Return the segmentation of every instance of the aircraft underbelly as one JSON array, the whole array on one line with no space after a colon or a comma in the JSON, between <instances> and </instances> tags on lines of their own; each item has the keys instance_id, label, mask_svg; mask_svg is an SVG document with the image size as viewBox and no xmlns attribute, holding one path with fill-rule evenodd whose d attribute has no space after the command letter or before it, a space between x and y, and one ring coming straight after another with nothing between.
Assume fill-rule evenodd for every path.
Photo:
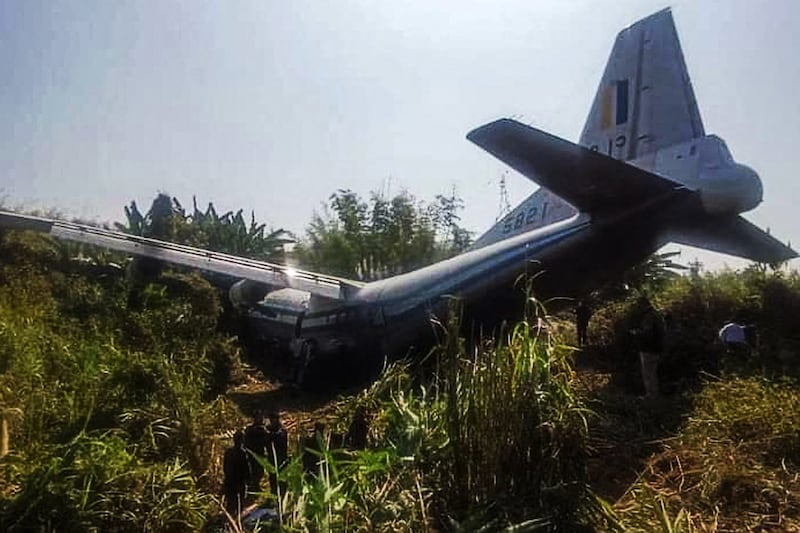
<instances>
[{"instance_id":1,"label":"aircraft underbelly","mask_svg":"<svg viewBox=\"0 0 800 533\"><path fill-rule=\"evenodd\" d=\"M523 307L527 286L523 280L516 281L527 267L532 295L542 301L556 297L576 297L608 281L616 278L632 264L636 264L658 249L663 243L658 231L658 226L652 222L652 215L644 212L607 224L596 224L560 245L545 249L526 267L520 267L514 276L504 276L511 281L498 285L482 292L470 294L465 300L466 313L468 320L490 328L505 320L518 318Z\"/></svg>"}]
</instances>

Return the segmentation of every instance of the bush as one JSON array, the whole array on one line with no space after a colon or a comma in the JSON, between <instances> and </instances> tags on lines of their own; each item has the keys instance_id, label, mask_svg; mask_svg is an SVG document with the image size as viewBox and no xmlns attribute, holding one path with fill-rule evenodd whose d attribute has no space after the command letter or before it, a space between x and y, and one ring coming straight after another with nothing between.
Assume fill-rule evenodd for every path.
<instances>
[{"instance_id":1,"label":"bush","mask_svg":"<svg viewBox=\"0 0 800 533\"><path fill-rule=\"evenodd\" d=\"M128 307L129 291L122 268L104 266L88 256L77 258L62 254L46 238L8 231L0 237L0 413L5 419L11 454L0 460L5 474L0 482L0 530L85 530L92 527L108 530L191 531L200 528L212 500L198 490L195 482L212 469L216 452L207 436L228 428L232 410L226 402L215 400L238 363L238 349L215 328L220 309L218 292L199 276L167 273L159 281L139 285L142 306L134 310Z\"/></svg>"}]
</instances>

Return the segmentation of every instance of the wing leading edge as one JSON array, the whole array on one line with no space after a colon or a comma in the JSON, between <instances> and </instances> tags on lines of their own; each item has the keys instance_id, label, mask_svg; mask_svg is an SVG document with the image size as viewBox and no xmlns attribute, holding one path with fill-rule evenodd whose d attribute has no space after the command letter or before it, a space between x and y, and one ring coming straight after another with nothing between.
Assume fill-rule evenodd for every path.
<instances>
[{"instance_id":1,"label":"wing leading edge","mask_svg":"<svg viewBox=\"0 0 800 533\"><path fill-rule=\"evenodd\" d=\"M538 184L548 189L580 210L589 214L632 207L682 188L680 184L523 124L510 119L501 119L475 129L467 135L468 139Z\"/></svg>"},{"instance_id":2,"label":"wing leading edge","mask_svg":"<svg viewBox=\"0 0 800 533\"><path fill-rule=\"evenodd\" d=\"M123 233L85 225L0 211L0 228L35 231L49 234L56 238L94 245L139 256L152 258L175 264L250 280L276 287L297 289L330 299L346 300L364 284L356 281L299 270L283 265L254 260L245 258Z\"/></svg>"}]
</instances>

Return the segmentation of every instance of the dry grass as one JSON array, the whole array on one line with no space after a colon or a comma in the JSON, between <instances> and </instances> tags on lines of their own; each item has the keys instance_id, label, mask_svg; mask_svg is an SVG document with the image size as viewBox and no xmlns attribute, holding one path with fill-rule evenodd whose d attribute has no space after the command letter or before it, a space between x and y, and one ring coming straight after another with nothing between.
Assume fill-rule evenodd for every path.
<instances>
[{"instance_id":1,"label":"dry grass","mask_svg":"<svg viewBox=\"0 0 800 533\"><path fill-rule=\"evenodd\" d=\"M676 435L661 442L659 451L648 460L639 478L615 505L621 523L630 531L693 531L716 532L767 531L800 531L800 388L796 382L787 381L774 383L758 377L729 379L710 383L694 399L694 406Z\"/></svg>"}]
</instances>

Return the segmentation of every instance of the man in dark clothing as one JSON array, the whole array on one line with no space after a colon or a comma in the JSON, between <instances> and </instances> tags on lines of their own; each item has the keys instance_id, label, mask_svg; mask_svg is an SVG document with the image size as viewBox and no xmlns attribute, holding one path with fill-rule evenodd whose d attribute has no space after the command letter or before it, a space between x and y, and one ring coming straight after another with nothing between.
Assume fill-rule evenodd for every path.
<instances>
[{"instance_id":1,"label":"man in dark clothing","mask_svg":"<svg viewBox=\"0 0 800 533\"><path fill-rule=\"evenodd\" d=\"M587 336L588 326L591 315L591 310L582 299L575 308L576 320L576 325L578 346L581 347L587 344Z\"/></svg>"},{"instance_id":2,"label":"man in dark clothing","mask_svg":"<svg viewBox=\"0 0 800 533\"><path fill-rule=\"evenodd\" d=\"M644 389L646 397L657 397L659 393L658 368L661 355L664 349L665 335L665 326L663 318L646 297L642 296L638 303L638 321L634 332L637 342L640 358L640 365Z\"/></svg>"},{"instance_id":3,"label":"man in dark clothing","mask_svg":"<svg viewBox=\"0 0 800 533\"><path fill-rule=\"evenodd\" d=\"M354 412L345 440L346 446L353 450L361 450L366 449L369 430L369 424L364 406L359 406Z\"/></svg>"},{"instance_id":4,"label":"man in dark clothing","mask_svg":"<svg viewBox=\"0 0 800 533\"><path fill-rule=\"evenodd\" d=\"M325 425L320 422L316 422L314 428L314 433L304 438L302 442L302 460L305 472L309 474L317 475L318 473L320 458L320 454L325 444Z\"/></svg>"},{"instance_id":5,"label":"man in dark clothing","mask_svg":"<svg viewBox=\"0 0 800 533\"><path fill-rule=\"evenodd\" d=\"M279 490L277 471L281 470L288 460L288 437L286 429L282 425L279 414L280 413L274 412L269 414L269 422L266 428L268 433L268 440L267 457L270 463L274 465L276 472L269 473L269 478L271 490L277 495ZM284 483L280 484L281 493L285 490Z\"/></svg>"},{"instance_id":6,"label":"man in dark clothing","mask_svg":"<svg viewBox=\"0 0 800 533\"><path fill-rule=\"evenodd\" d=\"M224 454L223 461L223 471L224 475L223 490L226 511L233 516L238 516L241 512L245 497L247 483L250 477L250 464L248 460L248 454L243 447L243 432L237 431L234 435L233 442L233 446L227 449Z\"/></svg>"},{"instance_id":7,"label":"man in dark clothing","mask_svg":"<svg viewBox=\"0 0 800 533\"><path fill-rule=\"evenodd\" d=\"M245 428L243 442L245 449L249 452L248 457L251 473L248 485L251 492L259 492L261 480L264 474L264 469L254 456L267 457L267 453L269 444L269 434L264 424L263 415L258 411L254 417L254 422Z\"/></svg>"}]
</instances>

